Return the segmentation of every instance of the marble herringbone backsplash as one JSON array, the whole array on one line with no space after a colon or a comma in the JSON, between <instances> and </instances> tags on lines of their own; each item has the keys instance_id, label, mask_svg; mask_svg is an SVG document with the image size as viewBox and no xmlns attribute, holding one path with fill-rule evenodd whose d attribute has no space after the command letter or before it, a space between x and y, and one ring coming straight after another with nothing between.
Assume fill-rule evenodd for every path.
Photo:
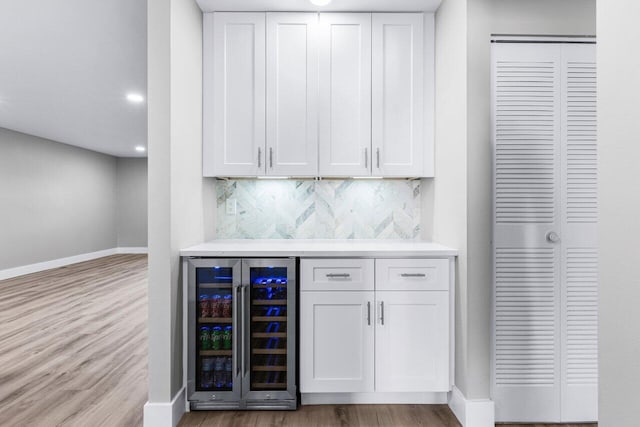
<instances>
[{"instance_id":1,"label":"marble herringbone backsplash","mask_svg":"<svg viewBox=\"0 0 640 427\"><path fill-rule=\"evenodd\" d=\"M313 238L338 239L413 239L420 237L420 181L384 180L230 180L217 182L217 237L221 239L309 239ZM236 214L227 215L227 204L235 200L237 205Z\"/></svg>"}]
</instances>

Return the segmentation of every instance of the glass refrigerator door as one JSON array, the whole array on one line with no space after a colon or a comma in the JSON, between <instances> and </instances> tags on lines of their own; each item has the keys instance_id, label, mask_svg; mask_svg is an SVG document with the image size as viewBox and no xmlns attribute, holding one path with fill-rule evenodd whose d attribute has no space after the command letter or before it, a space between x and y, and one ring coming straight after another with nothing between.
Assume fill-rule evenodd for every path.
<instances>
[{"instance_id":1,"label":"glass refrigerator door","mask_svg":"<svg viewBox=\"0 0 640 427\"><path fill-rule=\"evenodd\" d=\"M237 357L240 341L240 330L238 329L240 284L240 260L231 260L201 259L192 261L194 265L193 274L194 278L193 291L194 309L191 310L190 329L192 348L194 355L190 357L193 364L193 390L196 394L193 400L216 401L238 401L240 392L239 369Z\"/></svg>"},{"instance_id":2,"label":"glass refrigerator door","mask_svg":"<svg viewBox=\"0 0 640 427\"><path fill-rule=\"evenodd\" d=\"M294 373L295 351L295 263L292 259L243 261L243 278L248 308L245 323L248 327L246 333L248 367L243 380L243 393L247 393L247 399L288 399L296 396L292 386L295 382Z\"/></svg>"}]
</instances>

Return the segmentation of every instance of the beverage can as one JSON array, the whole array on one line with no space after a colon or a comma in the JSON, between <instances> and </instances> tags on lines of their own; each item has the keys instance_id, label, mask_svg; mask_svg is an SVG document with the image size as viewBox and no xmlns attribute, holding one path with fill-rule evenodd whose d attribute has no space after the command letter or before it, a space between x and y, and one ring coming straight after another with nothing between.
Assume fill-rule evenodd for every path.
<instances>
[{"instance_id":1,"label":"beverage can","mask_svg":"<svg viewBox=\"0 0 640 427\"><path fill-rule=\"evenodd\" d=\"M232 315L232 297L229 293L229 295L225 295L223 299L222 300L222 317L226 318L230 318Z\"/></svg>"},{"instance_id":2,"label":"beverage can","mask_svg":"<svg viewBox=\"0 0 640 427\"><path fill-rule=\"evenodd\" d=\"M223 340L222 334L223 336L222 328L218 326L216 326L212 328L211 337L211 349L216 350L220 350L222 346L222 338Z\"/></svg>"},{"instance_id":3,"label":"beverage can","mask_svg":"<svg viewBox=\"0 0 640 427\"><path fill-rule=\"evenodd\" d=\"M210 358L203 358L201 364L201 387L205 389L210 389L213 385L213 360Z\"/></svg>"},{"instance_id":4,"label":"beverage can","mask_svg":"<svg viewBox=\"0 0 640 427\"><path fill-rule=\"evenodd\" d=\"M211 308L209 296L205 294L201 294L199 298L199 305L201 317L210 317L211 315Z\"/></svg>"},{"instance_id":5,"label":"beverage can","mask_svg":"<svg viewBox=\"0 0 640 427\"><path fill-rule=\"evenodd\" d=\"M209 327L207 326L202 326L200 329L200 346L201 350L207 350L211 349L212 342L211 339L211 331Z\"/></svg>"},{"instance_id":6,"label":"beverage can","mask_svg":"<svg viewBox=\"0 0 640 427\"><path fill-rule=\"evenodd\" d=\"M213 295L213 296L210 302L211 308L211 317L218 318L222 317L222 306L221 301L222 299L220 295Z\"/></svg>"},{"instance_id":7,"label":"beverage can","mask_svg":"<svg viewBox=\"0 0 640 427\"><path fill-rule=\"evenodd\" d=\"M232 388L233 384L233 362L231 357L227 357L225 362L226 382L226 387L231 388Z\"/></svg>"},{"instance_id":8,"label":"beverage can","mask_svg":"<svg viewBox=\"0 0 640 427\"><path fill-rule=\"evenodd\" d=\"M226 326L224 329L223 339L223 343L222 347L226 350L230 350L232 347L232 326Z\"/></svg>"},{"instance_id":9,"label":"beverage can","mask_svg":"<svg viewBox=\"0 0 640 427\"><path fill-rule=\"evenodd\" d=\"M216 388L220 388L225 387L226 383L225 359L224 357L218 357L215 359L214 372L214 384Z\"/></svg>"}]
</instances>

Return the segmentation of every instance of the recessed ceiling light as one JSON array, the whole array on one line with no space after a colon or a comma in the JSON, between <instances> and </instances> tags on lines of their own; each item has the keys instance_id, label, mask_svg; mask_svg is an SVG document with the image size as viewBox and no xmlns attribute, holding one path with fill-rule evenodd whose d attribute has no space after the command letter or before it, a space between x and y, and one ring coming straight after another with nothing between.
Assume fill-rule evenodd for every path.
<instances>
[{"instance_id":1,"label":"recessed ceiling light","mask_svg":"<svg viewBox=\"0 0 640 427\"><path fill-rule=\"evenodd\" d=\"M135 149L137 152L145 152L146 150L147 149L143 146L136 146Z\"/></svg>"},{"instance_id":2,"label":"recessed ceiling light","mask_svg":"<svg viewBox=\"0 0 640 427\"><path fill-rule=\"evenodd\" d=\"M317 6L324 6L328 5L331 1L332 0L309 0L311 3Z\"/></svg>"},{"instance_id":3,"label":"recessed ceiling light","mask_svg":"<svg viewBox=\"0 0 640 427\"><path fill-rule=\"evenodd\" d=\"M126 97L127 97L127 100L133 103L140 103L144 101L144 96L140 94L136 93L128 93Z\"/></svg>"}]
</instances>

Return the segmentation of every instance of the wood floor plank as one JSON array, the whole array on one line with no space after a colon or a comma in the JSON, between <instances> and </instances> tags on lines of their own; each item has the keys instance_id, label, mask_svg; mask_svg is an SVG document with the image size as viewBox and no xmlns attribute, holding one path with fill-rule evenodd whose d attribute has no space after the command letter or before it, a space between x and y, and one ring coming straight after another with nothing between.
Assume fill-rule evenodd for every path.
<instances>
[{"instance_id":1,"label":"wood floor plank","mask_svg":"<svg viewBox=\"0 0 640 427\"><path fill-rule=\"evenodd\" d=\"M301 407L296 411L219 411L201 412L195 411L184 415L180 423L179 427L234 427L247 426L264 427L287 426L322 427L337 426L394 426L460 427L459 423L447 405L310 405Z\"/></svg>"},{"instance_id":2,"label":"wood floor plank","mask_svg":"<svg viewBox=\"0 0 640 427\"><path fill-rule=\"evenodd\" d=\"M142 426L142 409L147 397L147 255L115 255L64 267L0 281L0 375L0 426Z\"/></svg>"}]
</instances>

